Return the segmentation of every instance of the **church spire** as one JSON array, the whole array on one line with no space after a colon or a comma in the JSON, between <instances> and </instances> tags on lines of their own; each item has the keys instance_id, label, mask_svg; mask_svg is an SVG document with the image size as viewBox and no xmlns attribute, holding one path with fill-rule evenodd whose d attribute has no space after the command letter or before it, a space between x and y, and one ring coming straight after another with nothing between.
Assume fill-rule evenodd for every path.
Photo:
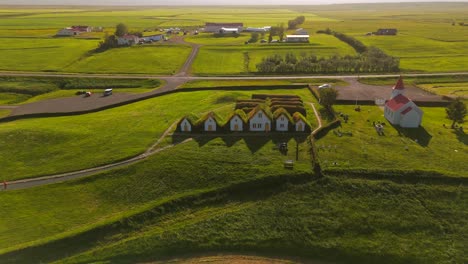
<instances>
[{"instance_id":1,"label":"church spire","mask_svg":"<svg viewBox=\"0 0 468 264\"><path fill-rule=\"evenodd\" d=\"M397 82L393 88L392 90L392 94L391 98L393 98L401 94L403 94L405 88L404 87L403 78L400 74L400 76Z\"/></svg>"}]
</instances>

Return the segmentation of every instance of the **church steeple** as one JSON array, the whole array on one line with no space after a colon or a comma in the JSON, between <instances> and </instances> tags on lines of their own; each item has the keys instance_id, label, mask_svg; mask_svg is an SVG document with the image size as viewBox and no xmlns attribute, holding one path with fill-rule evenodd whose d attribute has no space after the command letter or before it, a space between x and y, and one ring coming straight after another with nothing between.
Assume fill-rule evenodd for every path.
<instances>
[{"instance_id":1,"label":"church steeple","mask_svg":"<svg viewBox=\"0 0 468 264\"><path fill-rule=\"evenodd\" d=\"M395 86L393 87L392 94L391 98L393 98L401 94L403 94L405 87L404 89L403 76L402 78L401 74Z\"/></svg>"}]
</instances>

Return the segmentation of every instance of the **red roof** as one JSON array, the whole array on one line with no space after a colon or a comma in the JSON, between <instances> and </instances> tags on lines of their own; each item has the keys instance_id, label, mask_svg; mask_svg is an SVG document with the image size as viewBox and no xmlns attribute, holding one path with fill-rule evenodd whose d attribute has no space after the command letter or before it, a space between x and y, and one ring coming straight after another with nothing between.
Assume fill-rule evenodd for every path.
<instances>
[{"instance_id":1,"label":"red roof","mask_svg":"<svg viewBox=\"0 0 468 264\"><path fill-rule=\"evenodd\" d=\"M386 105L389 108L394 112L398 110L402 107L406 105L410 100L405 96L401 94L398 95L387 102Z\"/></svg>"},{"instance_id":2,"label":"red roof","mask_svg":"<svg viewBox=\"0 0 468 264\"><path fill-rule=\"evenodd\" d=\"M407 108L400 114L404 115L411 111L412 109L412 107L409 107Z\"/></svg>"},{"instance_id":3,"label":"red roof","mask_svg":"<svg viewBox=\"0 0 468 264\"><path fill-rule=\"evenodd\" d=\"M89 26L83 26L79 25L77 26L71 26L71 28L75 31L87 31L87 28L88 30Z\"/></svg>"},{"instance_id":4,"label":"red roof","mask_svg":"<svg viewBox=\"0 0 468 264\"><path fill-rule=\"evenodd\" d=\"M400 75L400 77L397 82L395 86L394 85L393 89L400 90L404 90L404 86L403 79Z\"/></svg>"}]
</instances>

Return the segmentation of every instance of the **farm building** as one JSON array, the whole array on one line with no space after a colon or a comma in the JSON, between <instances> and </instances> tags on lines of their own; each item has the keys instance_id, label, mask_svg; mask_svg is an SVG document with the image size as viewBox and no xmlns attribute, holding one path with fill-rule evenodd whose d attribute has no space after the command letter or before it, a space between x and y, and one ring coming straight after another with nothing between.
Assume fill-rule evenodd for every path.
<instances>
[{"instance_id":1,"label":"farm building","mask_svg":"<svg viewBox=\"0 0 468 264\"><path fill-rule=\"evenodd\" d=\"M232 34L236 34L240 33L239 29L237 28L226 28L224 27L220 29L219 32L219 33L223 34L227 34L231 33Z\"/></svg>"},{"instance_id":2,"label":"farm building","mask_svg":"<svg viewBox=\"0 0 468 264\"><path fill-rule=\"evenodd\" d=\"M154 41L158 41L165 40L165 35L163 34L159 34L155 35L147 36L140 38L140 42L142 39L142 41L147 42Z\"/></svg>"},{"instance_id":3,"label":"farm building","mask_svg":"<svg viewBox=\"0 0 468 264\"><path fill-rule=\"evenodd\" d=\"M302 28L298 28L300 29L295 30L295 35L308 35L309 33L305 30Z\"/></svg>"},{"instance_id":4,"label":"farm building","mask_svg":"<svg viewBox=\"0 0 468 264\"><path fill-rule=\"evenodd\" d=\"M234 132L240 132L244 130L245 129L245 125L247 122L247 116L244 111L238 109L233 113L231 115L228 119L228 122L225 124L229 126L229 131Z\"/></svg>"},{"instance_id":5,"label":"farm building","mask_svg":"<svg viewBox=\"0 0 468 264\"><path fill-rule=\"evenodd\" d=\"M293 123L291 115L283 108L280 108L274 112L275 128L276 131L286 132L289 131L289 125Z\"/></svg>"},{"instance_id":6,"label":"farm building","mask_svg":"<svg viewBox=\"0 0 468 264\"><path fill-rule=\"evenodd\" d=\"M397 35L397 29L378 29L376 33L375 31L375 35Z\"/></svg>"},{"instance_id":7,"label":"farm building","mask_svg":"<svg viewBox=\"0 0 468 264\"><path fill-rule=\"evenodd\" d=\"M179 122L177 126L179 132L192 132L196 121L199 118L194 115L190 115L182 118Z\"/></svg>"},{"instance_id":8,"label":"farm building","mask_svg":"<svg viewBox=\"0 0 468 264\"><path fill-rule=\"evenodd\" d=\"M386 118L390 123L394 125L398 125L405 128L416 128L420 126L422 120L423 112L415 103L405 96L403 95L404 91L404 85L403 80L401 76L397 83L393 88L391 98L385 103L384 114Z\"/></svg>"},{"instance_id":9,"label":"farm building","mask_svg":"<svg viewBox=\"0 0 468 264\"><path fill-rule=\"evenodd\" d=\"M209 132L214 132L218 131L219 127L220 127L218 123L219 119L220 118L216 116L214 112L209 112L209 113L205 115L199 120L196 122L202 127L202 131Z\"/></svg>"},{"instance_id":10,"label":"farm building","mask_svg":"<svg viewBox=\"0 0 468 264\"><path fill-rule=\"evenodd\" d=\"M204 31L207 32L215 33L219 33L222 28L236 28L238 32L241 32L243 29L243 23L207 23L206 22Z\"/></svg>"},{"instance_id":11,"label":"farm building","mask_svg":"<svg viewBox=\"0 0 468 264\"><path fill-rule=\"evenodd\" d=\"M298 112L296 112L295 114L294 112L293 118L292 116L295 126L295 131L298 132L304 132L308 129L310 129L310 125L308 125L307 118L306 120L305 116Z\"/></svg>"},{"instance_id":12,"label":"farm building","mask_svg":"<svg viewBox=\"0 0 468 264\"><path fill-rule=\"evenodd\" d=\"M138 36L134 35L125 35L121 37L119 37L117 38L117 42L119 46L130 46L138 43L140 39Z\"/></svg>"},{"instance_id":13,"label":"farm building","mask_svg":"<svg viewBox=\"0 0 468 264\"><path fill-rule=\"evenodd\" d=\"M256 132L260 131L264 132L268 132L271 131L272 117L272 115L270 111L265 108L267 107L258 106L252 110L248 115L249 119L249 131Z\"/></svg>"},{"instance_id":14,"label":"farm building","mask_svg":"<svg viewBox=\"0 0 468 264\"><path fill-rule=\"evenodd\" d=\"M248 32L257 32L261 33L263 32L267 32L271 30L271 26L267 26L258 28L252 27L248 27L243 31Z\"/></svg>"},{"instance_id":15,"label":"farm building","mask_svg":"<svg viewBox=\"0 0 468 264\"><path fill-rule=\"evenodd\" d=\"M309 35L287 35L286 38L286 42L295 43L308 43L309 41Z\"/></svg>"},{"instance_id":16,"label":"farm building","mask_svg":"<svg viewBox=\"0 0 468 264\"><path fill-rule=\"evenodd\" d=\"M76 36L81 34L82 33L90 32L92 31L92 27L88 26L83 26L79 25L77 26L73 26L65 28L59 30L56 35L59 36Z\"/></svg>"}]
</instances>

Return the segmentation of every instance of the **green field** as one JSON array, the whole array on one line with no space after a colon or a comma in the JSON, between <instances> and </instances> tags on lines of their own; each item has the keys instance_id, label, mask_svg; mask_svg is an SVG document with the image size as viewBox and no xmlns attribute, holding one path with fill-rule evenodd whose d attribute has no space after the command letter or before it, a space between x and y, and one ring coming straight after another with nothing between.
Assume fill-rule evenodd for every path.
<instances>
[{"instance_id":1,"label":"green field","mask_svg":"<svg viewBox=\"0 0 468 264\"><path fill-rule=\"evenodd\" d=\"M190 46L176 45L152 45L148 46L136 46L128 48L122 48L114 49L92 55L85 58L65 69L64 71L90 73L130 73L153 74L163 74L168 75L173 74L178 71L185 61L191 50Z\"/></svg>"},{"instance_id":2,"label":"green field","mask_svg":"<svg viewBox=\"0 0 468 264\"><path fill-rule=\"evenodd\" d=\"M449 128L451 121L445 118L445 108L433 108L423 107L424 114L422 127L415 129L396 129L387 122L383 116L383 110L376 106L361 106L362 112L354 112L354 106L335 106L335 111L349 115L349 123L342 123L342 127L328 133L326 137L317 141L317 145L320 159L324 168L332 170L354 170L358 169L375 171L408 170L417 170L436 171L440 173L467 177L468 165L465 161L468 153L468 135L442 126L446 124ZM373 127L371 122L385 122L385 136L379 136ZM342 137L334 133L338 131L342 132ZM349 132L353 135L345 135Z\"/></svg>"},{"instance_id":3,"label":"green field","mask_svg":"<svg viewBox=\"0 0 468 264\"><path fill-rule=\"evenodd\" d=\"M276 54L283 55L290 52L297 55L308 54L313 54L319 57L327 57L338 54L339 55L355 54L354 50L349 46L331 36L318 34L311 36L311 44L289 44L283 43L261 44L252 44L240 46L222 46L208 45L201 48L192 67L192 72L196 74L203 75L222 74L226 75L233 74L247 74L257 72L256 66L264 57Z\"/></svg>"},{"instance_id":4,"label":"green field","mask_svg":"<svg viewBox=\"0 0 468 264\"><path fill-rule=\"evenodd\" d=\"M288 85L294 84L296 85L305 84L316 85L320 85L324 83L330 83L336 85L345 86L349 84L341 80L337 79L332 79L324 78L322 79L295 79L273 80L218 80L214 81L210 80L200 80L190 81L185 83L177 88L182 89L205 88L233 87L242 86L246 87L253 86L265 86Z\"/></svg>"},{"instance_id":5,"label":"green field","mask_svg":"<svg viewBox=\"0 0 468 264\"><path fill-rule=\"evenodd\" d=\"M200 114L213 110L226 117L232 109L236 98L249 98L252 93L292 93L288 90L268 90L247 91L208 91L172 94L129 105L91 114L65 117L28 119L5 123L0 123L0 142L2 146L0 154L5 179L10 180L88 168L109 163L131 157L143 152L157 140L170 125L185 115L192 113ZM294 94L300 95L305 101L313 100L309 91L305 88L292 90ZM316 123L311 113L309 117L312 124ZM42 147L47 141L47 148ZM310 107L305 105L310 113Z\"/></svg>"}]
</instances>

